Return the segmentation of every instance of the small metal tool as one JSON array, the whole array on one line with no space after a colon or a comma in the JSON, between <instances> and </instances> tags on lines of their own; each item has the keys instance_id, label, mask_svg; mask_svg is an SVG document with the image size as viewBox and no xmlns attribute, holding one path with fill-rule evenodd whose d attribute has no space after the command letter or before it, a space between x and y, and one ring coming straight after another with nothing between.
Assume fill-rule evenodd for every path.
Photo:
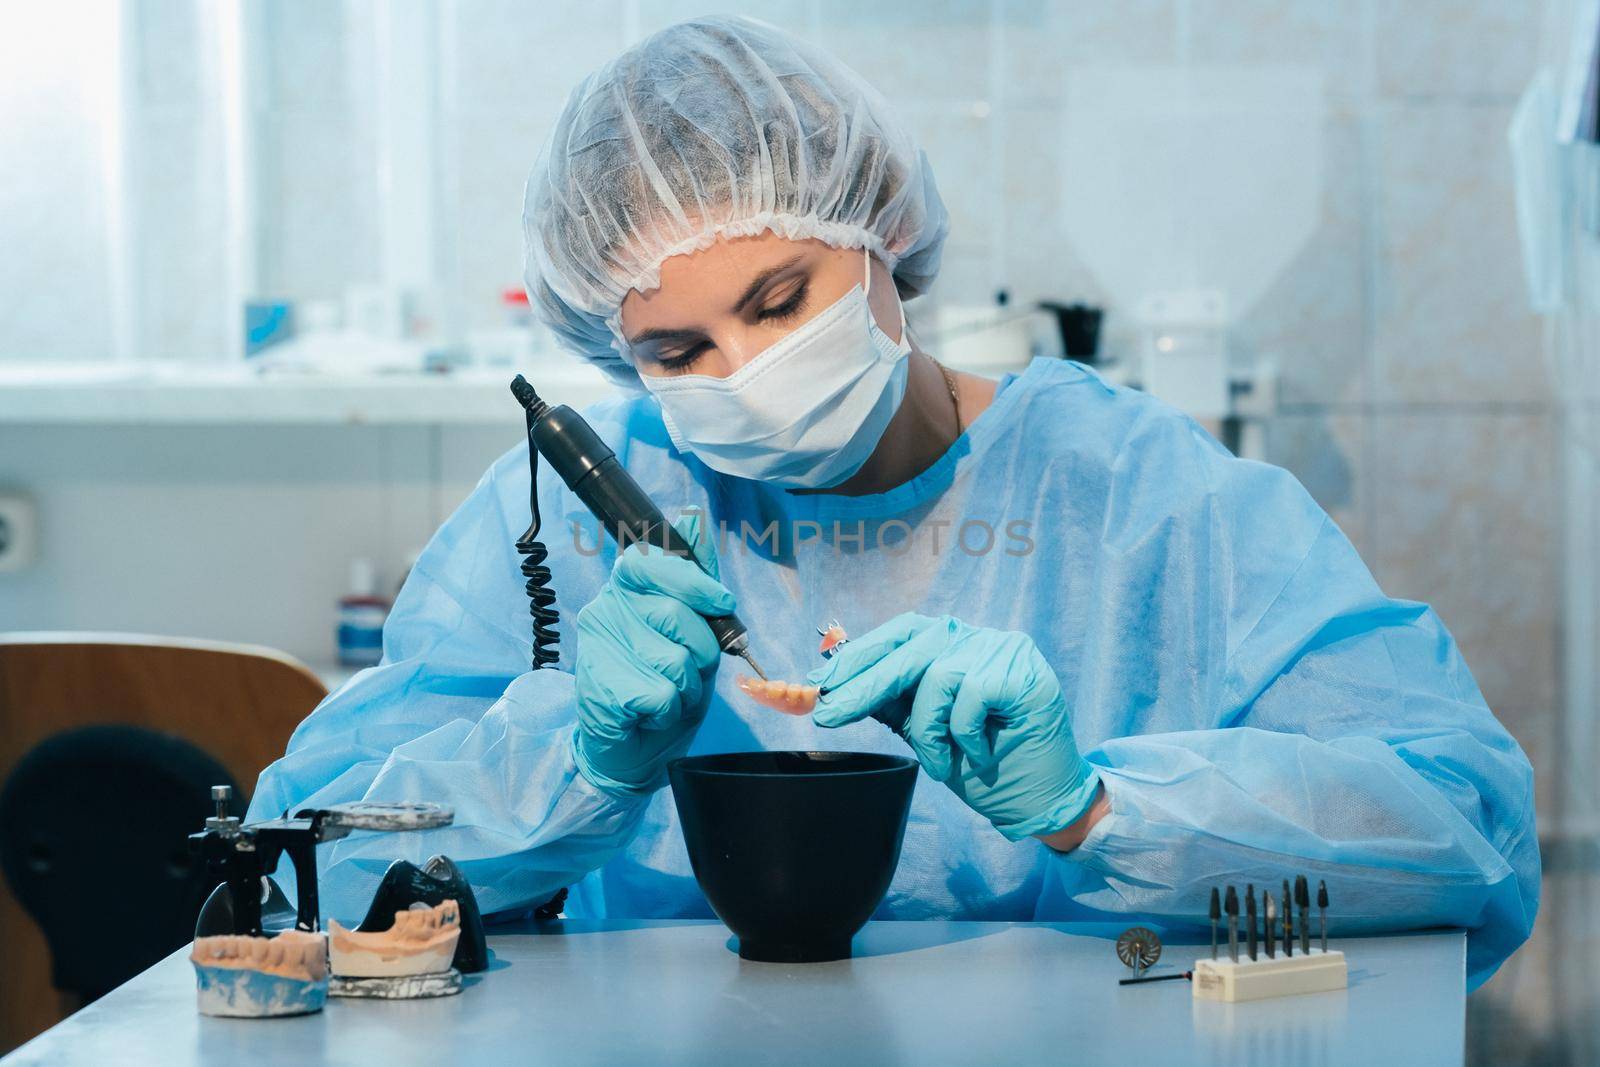
<instances>
[{"instance_id":1,"label":"small metal tool","mask_svg":"<svg viewBox=\"0 0 1600 1067\"><path fill-rule=\"evenodd\" d=\"M1268 959L1275 959L1275 942L1276 934L1275 923L1276 917L1274 899L1270 891L1263 891L1264 928L1265 934L1265 952Z\"/></svg>"},{"instance_id":2,"label":"small metal tool","mask_svg":"<svg viewBox=\"0 0 1600 1067\"><path fill-rule=\"evenodd\" d=\"M1309 955L1309 910L1310 898L1307 878L1303 875L1297 875L1295 885L1295 900L1299 910L1301 952Z\"/></svg>"},{"instance_id":3,"label":"small metal tool","mask_svg":"<svg viewBox=\"0 0 1600 1067\"><path fill-rule=\"evenodd\" d=\"M1233 962L1238 963L1238 927L1239 905L1237 893L1234 887L1230 885L1226 890L1224 909L1227 916L1230 958Z\"/></svg>"},{"instance_id":4,"label":"small metal tool","mask_svg":"<svg viewBox=\"0 0 1600 1067\"><path fill-rule=\"evenodd\" d=\"M1253 884L1247 884L1245 895L1246 929L1247 955L1252 961L1257 959L1257 922L1256 899L1253 888Z\"/></svg>"},{"instance_id":5,"label":"small metal tool","mask_svg":"<svg viewBox=\"0 0 1600 1067\"><path fill-rule=\"evenodd\" d=\"M1115 949L1118 959L1134 971L1134 977L1138 978L1161 958L1162 945L1159 936L1150 928L1136 926L1125 930L1117 939Z\"/></svg>"},{"instance_id":6,"label":"small metal tool","mask_svg":"<svg viewBox=\"0 0 1600 1067\"><path fill-rule=\"evenodd\" d=\"M1192 971L1185 971L1157 976L1149 976L1119 979L1119 985L1139 984L1182 979L1192 979Z\"/></svg>"},{"instance_id":7,"label":"small metal tool","mask_svg":"<svg viewBox=\"0 0 1600 1067\"><path fill-rule=\"evenodd\" d=\"M1290 895L1288 879L1283 879L1282 884L1279 905L1283 914L1283 946L1285 957L1293 957L1293 903Z\"/></svg>"},{"instance_id":8,"label":"small metal tool","mask_svg":"<svg viewBox=\"0 0 1600 1067\"><path fill-rule=\"evenodd\" d=\"M1320 915L1320 932L1321 948L1324 953L1328 952L1327 941L1327 917L1328 895L1325 881L1319 880L1317 895L1317 903Z\"/></svg>"},{"instance_id":9,"label":"small metal tool","mask_svg":"<svg viewBox=\"0 0 1600 1067\"><path fill-rule=\"evenodd\" d=\"M1218 955L1218 924L1221 917L1221 906L1219 890L1214 886L1211 891L1209 913L1212 938L1212 950L1211 957L1214 961Z\"/></svg>"}]
</instances>

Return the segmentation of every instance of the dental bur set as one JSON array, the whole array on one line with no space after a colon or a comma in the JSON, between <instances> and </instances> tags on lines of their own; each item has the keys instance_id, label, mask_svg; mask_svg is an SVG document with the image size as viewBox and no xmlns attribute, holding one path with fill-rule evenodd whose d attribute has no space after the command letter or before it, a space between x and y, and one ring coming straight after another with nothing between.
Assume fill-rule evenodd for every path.
<instances>
[{"instance_id":1,"label":"dental bur set","mask_svg":"<svg viewBox=\"0 0 1600 1067\"><path fill-rule=\"evenodd\" d=\"M1191 979L1194 998L1230 1002L1253 1000L1347 988L1348 974L1344 953L1327 949L1327 909L1330 899L1325 881L1319 881L1314 897L1320 918L1320 947L1311 945L1309 910L1314 896L1304 875L1295 878L1292 892L1286 878L1277 897L1269 889L1261 892L1259 912L1254 884L1245 886L1242 908L1235 886L1210 889L1208 915L1211 937L1211 956L1196 961L1193 970L1153 975L1144 973L1160 958L1160 939L1144 926L1125 931L1118 943L1118 957L1135 971L1132 977L1119 979L1122 986ZM1278 952L1278 918L1282 916L1282 952ZM1294 909L1300 909L1297 953ZM1226 951L1222 946L1222 922L1226 919ZM1239 923L1242 910L1244 924L1242 954Z\"/></svg>"},{"instance_id":2,"label":"dental bur set","mask_svg":"<svg viewBox=\"0 0 1600 1067\"><path fill-rule=\"evenodd\" d=\"M1194 998L1232 1002L1347 988L1347 969L1344 953L1327 949L1326 912L1329 898L1325 882L1319 881L1315 898L1321 918L1321 947L1311 945L1309 912L1312 899L1308 881L1303 874L1295 878L1291 897L1290 883L1285 879L1278 897L1263 891L1264 937L1258 943L1255 886L1246 885L1244 897L1246 952L1241 956L1237 934L1239 907L1235 887L1227 886L1224 907L1228 920L1228 953L1220 957L1214 933L1210 958L1196 961L1192 974ZM1282 912L1282 954L1275 952L1275 924L1278 912ZM1215 932L1217 889L1212 889L1210 918ZM1295 930L1294 908L1299 907L1299 931ZM1294 943L1298 932L1298 952Z\"/></svg>"}]
</instances>

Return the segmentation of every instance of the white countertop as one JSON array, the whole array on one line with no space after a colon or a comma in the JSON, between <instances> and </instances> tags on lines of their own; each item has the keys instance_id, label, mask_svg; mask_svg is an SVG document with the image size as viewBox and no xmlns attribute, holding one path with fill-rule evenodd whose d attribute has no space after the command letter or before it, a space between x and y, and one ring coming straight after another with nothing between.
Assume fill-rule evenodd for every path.
<instances>
[{"instance_id":1,"label":"white countertop","mask_svg":"<svg viewBox=\"0 0 1600 1067\"><path fill-rule=\"evenodd\" d=\"M597 924L569 920L541 926L490 927L491 970L468 978L460 996L428 1001L331 1001L316 1015L263 1020L200 1017L195 1010L195 978L184 948L10 1055L5 1065L134 1063L191 1064L453 1063L670 1064L977 1064L1046 1063L1188 1065L1351 1065L1461 1063L1464 1043L1464 939L1460 931L1337 941L1351 962L1349 989L1238 1004L1193 1000L1187 981L1124 987L1111 940L1078 935L1066 924L871 922L855 940L855 958L831 963L773 964L741 961L721 923L617 920ZM1204 949L1169 944L1157 972L1188 966Z\"/></svg>"}]
</instances>

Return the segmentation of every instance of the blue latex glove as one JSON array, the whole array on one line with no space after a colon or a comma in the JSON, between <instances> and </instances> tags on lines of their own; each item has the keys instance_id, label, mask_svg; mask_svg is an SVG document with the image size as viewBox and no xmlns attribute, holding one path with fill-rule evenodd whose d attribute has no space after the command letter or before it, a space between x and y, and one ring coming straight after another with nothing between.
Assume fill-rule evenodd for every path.
<instances>
[{"instance_id":1,"label":"blue latex glove","mask_svg":"<svg viewBox=\"0 0 1600 1067\"><path fill-rule=\"evenodd\" d=\"M931 618L910 613L898 616L860 638L847 642L827 665L811 672L808 682L828 688L812 714L817 725L836 728L872 715L905 738L924 768L1011 840L1063 830L1089 810L1099 783L1098 773L1078 752L1065 702L1055 674L1030 638L1023 633L971 627L951 617Z\"/></svg>"},{"instance_id":2,"label":"blue latex glove","mask_svg":"<svg viewBox=\"0 0 1600 1067\"><path fill-rule=\"evenodd\" d=\"M620 555L604 588L578 615L575 683L578 719L572 746L580 773L602 791L618 796L645 796L663 785L666 763L685 754L708 707L721 654L716 639L703 616L734 613L736 599L719 581L714 545L704 536L699 514L691 512L675 523L707 570L686 558L634 543Z\"/></svg>"}]
</instances>

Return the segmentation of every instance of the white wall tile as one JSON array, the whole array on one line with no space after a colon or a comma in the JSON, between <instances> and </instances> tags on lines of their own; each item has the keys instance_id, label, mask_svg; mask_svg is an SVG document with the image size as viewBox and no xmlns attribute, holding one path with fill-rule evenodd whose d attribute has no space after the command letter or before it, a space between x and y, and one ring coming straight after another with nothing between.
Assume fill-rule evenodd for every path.
<instances>
[{"instance_id":1,"label":"white wall tile","mask_svg":"<svg viewBox=\"0 0 1600 1067\"><path fill-rule=\"evenodd\" d=\"M1387 594L1431 603L1456 638L1491 708L1550 709L1556 705L1556 644L1558 601L1553 419L1547 414L1476 414L1447 412L1375 415L1371 563Z\"/></svg>"},{"instance_id":2,"label":"white wall tile","mask_svg":"<svg viewBox=\"0 0 1600 1067\"><path fill-rule=\"evenodd\" d=\"M1563 711L1557 703L1530 705L1507 700L1494 707L1495 715L1521 746L1535 769L1535 809L1541 817L1548 819L1556 812L1560 786L1558 777L1552 772L1561 762L1559 734Z\"/></svg>"},{"instance_id":3,"label":"white wall tile","mask_svg":"<svg viewBox=\"0 0 1600 1067\"><path fill-rule=\"evenodd\" d=\"M707 15L739 15L771 23L796 36L810 37L815 4L808 0L743 0L737 3L726 0L638 0L639 31L642 38L681 21Z\"/></svg>"},{"instance_id":4,"label":"white wall tile","mask_svg":"<svg viewBox=\"0 0 1600 1067\"><path fill-rule=\"evenodd\" d=\"M597 0L581 3L527 3L522 0L463 0L453 6L456 53L451 62L458 79L454 92L457 105L463 109L518 112L531 107L543 111L559 106L581 79L616 56L624 45L621 0Z\"/></svg>"},{"instance_id":5,"label":"white wall tile","mask_svg":"<svg viewBox=\"0 0 1600 1067\"><path fill-rule=\"evenodd\" d=\"M1264 460L1291 472L1341 529L1370 565L1368 534L1369 499L1371 491L1369 472L1365 468L1364 444L1370 415L1357 411L1320 411L1278 414L1267 423Z\"/></svg>"},{"instance_id":6,"label":"white wall tile","mask_svg":"<svg viewBox=\"0 0 1600 1067\"><path fill-rule=\"evenodd\" d=\"M1007 102L1038 105L1058 105L1065 96L1067 71L1086 65L1171 62L1177 58L1176 0L1001 0L997 9L1002 46L1000 79Z\"/></svg>"},{"instance_id":7,"label":"white wall tile","mask_svg":"<svg viewBox=\"0 0 1600 1067\"><path fill-rule=\"evenodd\" d=\"M1360 122L1345 110L1335 109L1324 119L1325 143L1320 220L1312 235L1259 299L1238 313L1230 340L1236 363L1252 366L1258 358L1272 358L1279 372L1280 400L1293 404L1364 403L1370 399L1369 332L1365 236L1366 210Z\"/></svg>"},{"instance_id":8,"label":"white wall tile","mask_svg":"<svg viewBox=\"0 0 1600 1067\"><path fill-rule=\"evenodd\" d=\"M1541 331L1525 297L1506 137L1509 108L1442 105L1386 107L1377 117L1378 260L1375 266L1375 355L1379 400L1409 402L1547 401L1551 389L1541 351Z\"/></svg>"},{"instance_id":9,"label":"white wall tile","mask_svg":"<svg viewBox=\"0 0 1600 1067\"><path fill-rule=\"evenodd\" d=\"M1196 63L1260 64L1291 64L1312 66L1323 70L1330 93L1337 96L1362 94L1370 90L1360 5L1353 3L1330 3L1326 0L1190 0L1189 55Z\"/></svg>"},{"instance_id":10,"label":"white wall tile","mask_svg":"<svg viewBox=\"0 0 1600 1067\"><path fill-rule=\"evenodd\" d=\"M963 247L986 246L994 241L1000 224L997 192L1000 172L997 159L989 149L992 119L958 107L930 107L901 113L930 163L940 193L950 214L949 245Z\"/></svg>"},{"instance_id":11,"label":"white wall tile","mask_svg":"<svg viewBox=\"0 0 1600 1067\"><path fill-rule=\"evenodd\" d=\"M1001 279L995 275L993 255L983 247L971 248L946 246L939 271L925 301L916 301L908 306L908 316L913 318L930 307L942 305L988 305L994 301L997 289L1001 287Z\"/></svg>"},{"instance_id":12,"label":"white wall tile","mask_svg":"<svg viewBox=\"0 0 1600 1067\"><path fill-rule=\"evenodd\" d=\"M817 40L897 106L918 101L966 101L986 99L990 93L990 16L988 0L925 0L909 10L892 4L863 3L858 0L819 0Z\"/></svg>"},{"instance_id":13,"label":"white wall tile","mask_svg":"<svg viewBox=\"0 0 1600 1067\"><path fill-rule=\"evenodd\" d=\"M1543 4L1529 0L1376 0L1376 60L1380 90L1390 96L1515 99L1532 75L1538 59Z\"/></svg>"},{"instance_id":14,"label":"white wall tile","mask_svg":"<svg viewBox=\"0 0 1600 1067\"><path fill-rule=\"evenodd\" d=\"M1004 114L1003 180L999 187L999 202L1003 213L1004 284L1021 301L1044 299L1103 303L1106 298L1103 288L1068 240L1061 218L1062 151L1060 111L1054 107L1008 107Z\"/></svg>"}]
</instances>

